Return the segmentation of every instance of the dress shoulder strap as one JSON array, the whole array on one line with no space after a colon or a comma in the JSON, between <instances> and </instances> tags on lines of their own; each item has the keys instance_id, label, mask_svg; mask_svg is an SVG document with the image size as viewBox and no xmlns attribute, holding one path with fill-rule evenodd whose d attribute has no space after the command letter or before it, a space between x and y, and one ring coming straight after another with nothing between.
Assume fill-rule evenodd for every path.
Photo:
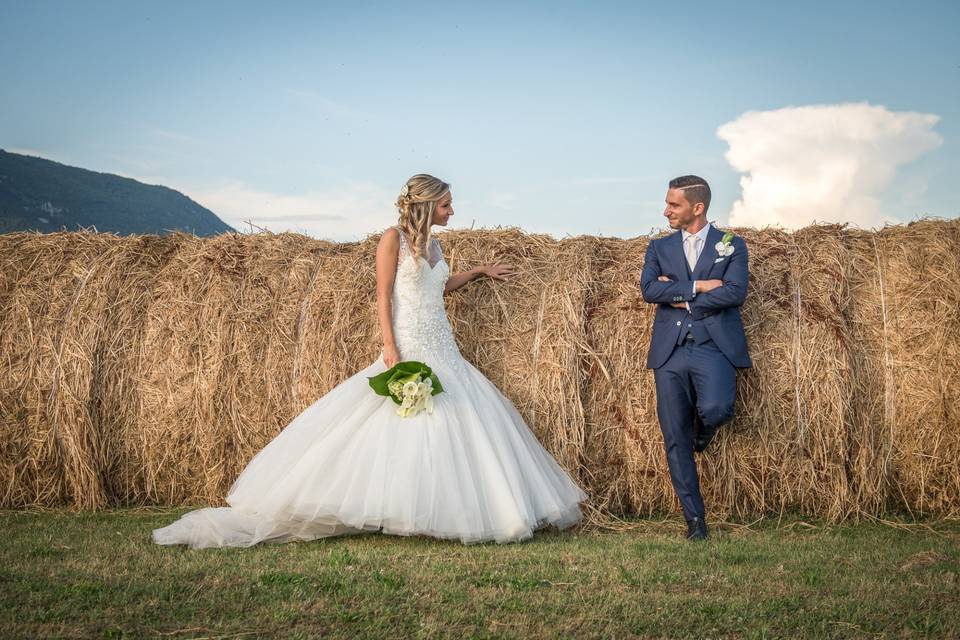
<instances>
[{"instance_id":1,"label":"dress shoulder strap","mask_svg":"<svg viewBox=\"0 0 960 640\"><path fill-rule=\"evenodd\" d=\"M391 227L397 230L400 240L399 254L399 258L403 259L402 258L413 253L405 234L398 224L397 226Z\"/></svg>"}]
</instances>

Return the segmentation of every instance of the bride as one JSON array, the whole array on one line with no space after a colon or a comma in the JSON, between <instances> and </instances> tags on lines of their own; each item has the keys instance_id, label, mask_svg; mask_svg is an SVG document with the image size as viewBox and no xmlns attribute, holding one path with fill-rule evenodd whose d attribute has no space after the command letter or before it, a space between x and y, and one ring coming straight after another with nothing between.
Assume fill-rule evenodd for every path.
<instances>
[{"instance_id":1,"label":"bride","mask_svg":"<svg viewBox=\"0 0 960 640\"><path fill-rule=\"evenodd\" d=\"M168 526L153 531L153 541L162 545L183 544L196 548L253 545L262 542L286 542L368 531L458 539L464 543L487 541L508 542L529 539L535 529L550 524L564 529L581 520L579 503L587 497L534 437L513 404L482 374L461 356L445 313L443 295L482 274L502 280L512 272L508 265L490 265L451 275L430 226L445 226L453 211L449 184L421 173L407 180L397 201L399 224L383 233L376 255L378 317L384 343L382 357L337 386L298 415L248 463L227 493L228 507L204 508L189 512ZM423 361L436 375L444 390L433 397L432 411L401 418L392 399L375 393L367 380L401 361Z\"/></svg>"}]
</instances>

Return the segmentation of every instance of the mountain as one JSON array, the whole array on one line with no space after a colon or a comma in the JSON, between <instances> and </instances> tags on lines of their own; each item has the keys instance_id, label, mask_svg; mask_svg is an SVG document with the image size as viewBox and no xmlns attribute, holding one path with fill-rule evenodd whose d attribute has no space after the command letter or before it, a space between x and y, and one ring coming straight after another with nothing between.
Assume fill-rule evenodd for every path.
<instances>
[{"instance_id":1,"label":"mountain","mask_svg":"<svg viewBox=\"0 0 960 640\"><path fill-rule=\"evenodd\" d=\"M179 192L163 186L148 185L129 178L69 166L41 158L11 153L0 149L0 233L25 230L46 232L94 227L97 231L121 234L162 234L176 229L200 236L213 235L234 230L213 213Z\"/></svg>"}]
</instances>

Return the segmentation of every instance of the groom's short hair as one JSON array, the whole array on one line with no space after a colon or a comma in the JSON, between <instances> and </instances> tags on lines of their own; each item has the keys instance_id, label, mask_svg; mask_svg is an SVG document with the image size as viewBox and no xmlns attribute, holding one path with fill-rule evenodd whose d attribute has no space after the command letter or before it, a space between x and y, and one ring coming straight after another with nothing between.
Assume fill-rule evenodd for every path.
<instances>
[{"instance_id":1,"label":"groom's short hair","mask_svg":"<svg viewBox=\"0 0 960 640\"><path fill-rule=\"evenodd\" d=\"M705 213L709 208L711 197L711 191L707 181L700 177L695 175L685 175L670 180L669 185L669 189L679 189L683 191L686 198L691 205L699 203L703 203Z\"/></svg>"}]
</instances>

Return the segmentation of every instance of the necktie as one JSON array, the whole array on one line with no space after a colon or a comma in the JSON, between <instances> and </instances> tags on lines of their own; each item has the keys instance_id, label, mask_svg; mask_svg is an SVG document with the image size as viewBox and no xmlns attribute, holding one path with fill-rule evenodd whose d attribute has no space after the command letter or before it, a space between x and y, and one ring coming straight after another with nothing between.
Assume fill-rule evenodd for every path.
<instances>
[{"instance_id":1,"label":"necktie","mask_svg":"<svg viewBox=\"0 0 960 640\"><path fill-rule=\"evenodd\" d=\"M698 246L700 239L698 236L693 235L686 237L686 251L685 251L687 260L691 273L693 272L698 258Z\"/></svg>"}]
</instances>

